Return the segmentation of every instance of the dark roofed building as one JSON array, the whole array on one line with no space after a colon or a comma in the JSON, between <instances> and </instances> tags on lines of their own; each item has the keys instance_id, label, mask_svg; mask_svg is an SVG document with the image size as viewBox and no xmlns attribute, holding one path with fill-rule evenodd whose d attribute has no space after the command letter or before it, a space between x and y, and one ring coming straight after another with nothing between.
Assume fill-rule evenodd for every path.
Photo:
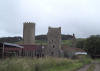
<instances>
[{"instance_id":1,"label":"dark roofed building","mask_svg":"<svg viewBox=\"0 0 100 71\"><path fill-rule=\"evenodd\" d=\"M16 56L21 56L23 46L21 46L17 44L8 43L4 42L5 43L0 43L0 58L4 57L3 58L5 57Z\"/></svg>"},{"instance_id":2,"label":"dark roofed building","mask_svg":"<svg viewBox=\"0 0 100 71\"><path fill-rule=\"evenodd\" d=\"M44 55L44 48L43 47L45 46L37 45L20 45L24 47L22 52L22 56L37 57L43 57Z\"/></svg>"},{"instance_id":3,"label":"dark roofed building","mask_svg":"<svg viewBox=\"0 0 100 71\"><path fill-rule=\"evenodd\" d=\"M63 46L62 49L64 53L64 57L72 58L73 56L78 55L87 55L87 52L85 50L78 48L66 46Z\"/></svg>"},{"instance_id":4,"label":"dark roofed building","mask_svg":"<svg viewBox=\"0 0 100 71\"><path fill-rule=\"evenodd\" d=\"M34 57L38 57L36 58L40 57L44 57L45 53L45 49L44 51L45 47L46 46L38 45L21 45L9 43L0 43L0 58L4 57L2 58L6 57L15 56L23 56Z\"/></svg>"}]
</instances>

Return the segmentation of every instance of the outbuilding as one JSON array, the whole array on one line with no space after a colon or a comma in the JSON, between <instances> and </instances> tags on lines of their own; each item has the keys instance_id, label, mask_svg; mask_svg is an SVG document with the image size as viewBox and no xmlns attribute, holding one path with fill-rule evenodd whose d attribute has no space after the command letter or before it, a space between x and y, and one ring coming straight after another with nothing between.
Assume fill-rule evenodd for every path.
<instances>
[{"instance_id":1,"label":"outbuilding","mask_svg":"<svg viewBox=\"0 0 100 71\"><path fill-rule=\"evenodd\" d=\"M23 46L21 46L17 44L8 43L4 42L5 43L0 43L0 58L8 57L15 56L21 56L22 52Z\"/></svg>"}]
</instances>

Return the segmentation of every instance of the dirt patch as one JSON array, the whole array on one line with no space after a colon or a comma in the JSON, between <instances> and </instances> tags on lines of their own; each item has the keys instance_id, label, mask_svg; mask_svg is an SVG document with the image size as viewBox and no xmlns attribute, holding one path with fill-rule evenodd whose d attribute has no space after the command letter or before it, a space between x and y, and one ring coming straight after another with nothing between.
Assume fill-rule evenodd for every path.
<instances>
[{"instance_id":1,"label":"dirt patch","mask_svg":"<svg viewBox=\"0 0 100 71\"><path fill-rule=\"evenodd\" d=\"M78 70L76 71L87 71L87 70L90 66L91 64L87 65L85 65L85 66Z\"/></svg>"},{"instance_id":2,"label":"dirt patch","mask_svg":"<svg viewBox=\"0 0 100 71\"><path fill-rule=\"evenodd\" d=\"M100 63L97 61L93 61L92 64L86 65L80 69L76 71L85 71L89 70L89 68L93 63L94 67L93 71L100 71Z\"/></svg>"},{"instance_id":3,"label":"dirt patch","mask_svg":"<svg viewBox=\"0 0 100 71\"><path fill-rule=\"evenodd\" d=\"M95 67L94 71L100 71L100 66L99 62L95 62L94 65L95 63Z\"/></svg>"}]
</instances>

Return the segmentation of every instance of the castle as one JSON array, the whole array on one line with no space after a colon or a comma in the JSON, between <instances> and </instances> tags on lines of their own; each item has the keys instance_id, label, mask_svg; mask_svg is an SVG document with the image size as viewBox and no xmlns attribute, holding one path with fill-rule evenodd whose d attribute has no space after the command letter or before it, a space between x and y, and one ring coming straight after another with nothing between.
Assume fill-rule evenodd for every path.
<instances>
[{"instance_id":1,"label":"castle","mask_svg":"<svg viewBox=\"0 0 100 71\"><path fill-rule=\"evenodd\" d=\"M50 56L59 57L60 56L61 44L61 27L55 28L53 28L49 27L47 35L48 43L47 50L47 54Z\"/></svg>"},{"instance_id":2,"label":"castle","mask_svg":"<svg viewBox=\"0 0 100 71\"><path fill-rule=\"evenodd\" d=\"M49 56L60 57L61 53L61 27L55 28L50 27L48 28L47 39L48 40L47 43L48 43L47 46L41 46L40 50L41 49L40 51L37 51L38 53L37 57L38 55L40 58L41 54L43 56ZM24 46L26 45L30 46L28 45L35 45L35 23L29 23L31 22L27 23L24 23L23 37L23 42Z\"/></svg>"},{"instance_id":3,"label":"castle","mask_svg":"<svg viewBox=\"0 0 100 71\"><path fill-rule=\"evenodd\" d=\"M23 44L19 45L18 44L4 43L0 43L0 57L4 57L8 56L6 57L13 56L22 56L35 57L39 57L37 58L42 57L51 56L55 57L59 57L63 56L63 52L61 48L62 47L61 44L61 27L56 28L50 27L48 28L47 39L47 45L36 45L35 42L35 23L31 22L25 22L23 25ZM74 37L74 34L73 35ZM75 40L75 37L74 38Z\"/></svg>"}]
</instances>

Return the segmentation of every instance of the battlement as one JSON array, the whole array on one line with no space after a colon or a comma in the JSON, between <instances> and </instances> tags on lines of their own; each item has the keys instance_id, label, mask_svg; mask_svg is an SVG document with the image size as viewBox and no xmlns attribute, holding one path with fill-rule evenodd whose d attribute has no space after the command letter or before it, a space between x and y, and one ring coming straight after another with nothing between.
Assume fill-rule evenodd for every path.
<instances>
[{"instance_id":1,"label":"battlement","mask_svg":"<svg viewBox=\"0 0 100 71\"><path fill-rule=\"evenodd\" d=\"M49 29L61 29L61 27L55 27L57 28L53 27L50 27L49 25Z\"/></svg>"},{"instance_id":2,"label":"battlement","mask_svg":"<svg viewBox=\"0 0 100 71\"><path fill-rule=\"evenodd\" d=\"M35 42L35 23L31 22L24 22L23 35L23 43L26 44L34 44Z\"/></svg>"},{"instance_id":3,"label":"battlement","mask_svg":"<svg viewBox=\"0 0 100 71\"><path fill-rule=\"evenodd\" d=\"M33 22L24 22L24 24L36 24Z\"/></svg>"}]
</instances>

